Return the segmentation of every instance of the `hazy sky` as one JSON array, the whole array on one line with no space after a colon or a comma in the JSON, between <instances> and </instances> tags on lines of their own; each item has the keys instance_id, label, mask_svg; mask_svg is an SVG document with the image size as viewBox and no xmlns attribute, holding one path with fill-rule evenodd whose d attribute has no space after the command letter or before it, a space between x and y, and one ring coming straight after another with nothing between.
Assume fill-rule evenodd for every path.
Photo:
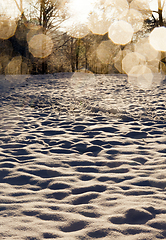
<instances>
[{"instance_id":1,"label":"hazy sky","mask_svg":"<svg viewBox=\"0 0 166 240\"><path fill-rule=\"evenodd\" d=\"M73 2L70 5L71 9L73 9L73 13L76 12L78 12L79 17L81 15L85 17L89 11L89 10L92 6L92 5L95 1L97 2L98 0L69 0ZM0 12L4 13L9 16L13 18L17 17L20 15L20 11L18 9L16 5L15 0L0 0L0 7L1 11ZM157 4L158 0L150 0L150 6L152 10L157 10ZM32 1L30 0L23 0L23 7L26 8L28 7L28 2ZM16 0L19 5L20 5L20 0Z\"/></svg>"}]
</instances>

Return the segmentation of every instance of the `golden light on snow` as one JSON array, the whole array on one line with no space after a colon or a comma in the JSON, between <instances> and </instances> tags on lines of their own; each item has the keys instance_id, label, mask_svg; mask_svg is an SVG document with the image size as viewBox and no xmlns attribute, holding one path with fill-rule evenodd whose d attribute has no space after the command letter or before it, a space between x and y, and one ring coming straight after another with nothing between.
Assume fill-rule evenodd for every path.
<instances>
[{"instance_id":1,"label":"golden light on snow","mask_svg":"<svg viewBox=\"0 0 166 240\"><path fill-rule=\"evenodd\" d=\"M52 52L53 47L53 43L52 39L48 36L43 34L36 34L38 35L34 35L31 39L28 44L29 46L29 50L32 54L34 57L41 58L45 58L51 54Z\"/></svg>"},{"instance_id":2,"label":"golden light on snow","mask_svg":"<svg viewBox=\"0 0 166 240\"><path fill-rule=\"evenodd\" d=\"M117 54L120 49L120 47L119 46L114 44L112 41L108 40L104 41L102 41L99 46L98 46L96 51L98 59L103 63L106 64L110 64L112 62L112 58Z\"/></svg>"},{"instance_id":3,"label":"golden light on snow","mask_svg":"<svg viewBox=\"0 0 166 240\"><path fill-rule=\"evenodd\" d=\"M67 30L67 34L74 38L82 38L86 36L90 31L87 25L88 24L80 23L74 23L73 25L69 26L68 26Z\"/></svg>"},{"instance_id":4,"label":"golden light on snow","mask_svg":"<svg viewBox=\"0 0 166 240\"><path fill-rule=\"evenodd\" d=\"M149 2L146 0L133 0L130 4L130 8L135 9L142 13L143 18L146 19L152 16L152 12L150 8Z\"/></svg>"},{"instance_id":5,"label":"golden light on snow","mask_svg":"<svg viewBox=\"0 0 166 240\"><path fill-rule=\"evenodd\" d=\"M138 66L134 66L128 74L128 82L134 86L145 90L148 89L150 89L152 85L153 79L153 74L151 70L151 69L144 65L136 65Z\"/></svg>"},{"instance_id":6,"label":"golden light on snow","mask_svg":"<svg viewBox=\"0 0 166 240\"><path fill-rule=\"evenodd\" d=\"M94 34L98 34L103 35L107 33L112 21L111 22L111 18L110 20L105 13L105 12L100 13L96 12L93 12L90 16L89 18L88 27Z\"/></svg>"},{"instance_id":7,"label":"golden light on snow","mask_svg":"<svg viewBox=\"0 0 166 240\"><path fill-rule=\"evenodd\" d=\"M129 9L129 5L127 0L106 0L104 4L106 9L107 7L108 9L110 13L109 13L111 18L115 19L119 18L119 17L124 11Z\"/></svg>"},{"instance_id":8,"label":"golden light on snow","mask_svg":"<svg viewBox=\"0 0 166 240\"><path fill-rule=\"evenodd\" d=\"M142 55L138 53L134 52L130 52L132 53L129 53L123 58L122 63L122 68L126 74L130 74L129 73L133 67L141 65L145 65L146 63L146 58Z\"/></svg>"},{"instance_id":9,"label":"golden light on snow","mask_svg":"<svg viewBox=\"0 0 166 240\"><path fill-rule=\"evenodd\" d=\"M17 25L15 21L16 20L7 19L9 18L0 17L0 39L8 39L14 35L17 27Z\"/></svg>"},{"instance_id":10,"label":"golden light on snow","mask_svg":"<svg viewBox=\"0 0 166 240\"><path fill-rule=\"evenodd\" d=\"M151 45L155 50L160 51L164 51L162 52L166 51L166 27L159 27L155 28L150 34L149 37L149 41Z\"/></svg>"},{"instance_id":11,"label":"golden light on snow","mask_svg":"<svg viewBox=\"0 0 166 240\"><path fill-rule=\"evenodd\" d=\"M152 46L149 41L149 38L147 37L143 38L142 38L137 41L139 42L136 42L134 46L135 52L137 52L141 54L146 57L147 61L151 61L155 59L160 59L160 55L161 55L159 51L158 51L154 48Z\"/></svg>"},{"instance_id":12,"label":"golden light on snow","mask_svg":"<svg viewBox=\"0 0 166 240\"><path fill-rule=\"evenodd\" d=\"M115 21L115 22L111 24L110 28L108 30L108 37L116 44L124 45L130 42L132 38L134 31L131 25L132 24L127 23L126 21L121 20L119 21Z\"/></svg>"},{"instance_id":13,"label":"golden light on snow","mask_svg":"<svg viewBox=\"0 0 166 240\"><path fill-rule=\"evenodd\" d=\"M134 9L130 9L125 11L121 14L120 19L121 20L123 20L129 23L130 23L133 28L134 32L136 32L140 30L141 30L141 29L143 25L144 19L141 13L141 12L138 11Z\"/></svg>"}]
</instances>

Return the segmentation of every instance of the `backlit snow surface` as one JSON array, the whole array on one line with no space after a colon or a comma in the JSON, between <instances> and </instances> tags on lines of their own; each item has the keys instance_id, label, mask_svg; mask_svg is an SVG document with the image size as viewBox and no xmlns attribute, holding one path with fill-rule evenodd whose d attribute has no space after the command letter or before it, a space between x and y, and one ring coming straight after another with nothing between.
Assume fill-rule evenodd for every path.
<instances>
[{"instance_id":1,"label":"backlit snow surface","mask_svg":"<svg viewBox=\"0 0 166 240\"><path fill-rule=\"evenodd\" d=\"M134 240L166 239L166 103L166 87L165 80L158 86L153 87L149 90L136 89L130 86L125 75L98 75L78 73L60 73L51 75L23 76L1 76L0 81L0 227L0 239L12 240L16 239L35 240L44 239L87 240L91 239Z\"/></svg>"}]
</instances>

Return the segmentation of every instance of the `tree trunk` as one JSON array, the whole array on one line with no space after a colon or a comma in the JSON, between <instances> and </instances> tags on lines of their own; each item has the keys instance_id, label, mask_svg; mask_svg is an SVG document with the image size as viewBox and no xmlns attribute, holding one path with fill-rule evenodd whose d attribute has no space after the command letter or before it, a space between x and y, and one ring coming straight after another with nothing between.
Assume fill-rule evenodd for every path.
<instances>
[{"instance_id":1,"label":"tree trunk","mask_svg":"<svg viewBox=\"0 0 166 240\"><path fill-rule=\"evenodd\" d=\"M163 6L161 4L161 0L158 0L158 7L159 21L159 26L163 26L163 19L162 14Z\"/></svg>"},{"instance_id":2,"label":"tree trunk","mask_svg":"<svg viewBox=\"0 0 166 240\"><path fill-rule=\"evenodd\" d=\"M88 62L87 53L87 49L85 49L85 68L87 71L88 67Z\"/></svg>"},{"instance_id":3,"label":"tree trunk","mask_svg":"<svg viewBox=\"0 0 166 240\"><path fill-rule=\"evenodd\" d=\"M45 32L47 25L46 17L45 6L45 0L41 0L40 7L40 13L39 22L42 27L43 33L44 35L45 33ZM44 59L42 62L42 67L41 65L42 70L42 74L48 73L47 72L47 63Z\"/></svg>"},{"instance_id":4,"label":"tree trunk","mask_svg":"<svg viewBox=\"0 0 166 240\"><path fill-rule=\"evenodd\" d=\"M159 17L159 26L163 26L163 20L162 13L162 9L158 9Z\"/></svg>"},{"instance_id":5,"label":"tree trunk","mask_svg":"<svg viewBox=\"0 0 166 240\"><path fill-rule=\"evenodd\" d=\"M74 59L75 61L74 56L74 44L73 40L75 39L71 38L71 54L70 52L71 56L71 59L70 57L71 61L71 66L72 72L75 72L75 63Z\"/></svg>"},{"instance_id":6,"label":"tree trunk","mask_svg":"<svg viewBox=\"0 0 166 240\"><path fill-rule=\"evenodd\" d=\"M77 42L76 55L76 68L77 72L78 70L79 66L78 68L79 62L79 57L80 43L80 39L78 39Z\"/></svg>"},{"instance_id":7,"label":"tree trunk","mask_svg":"<svg viewBox=\"0 0 166 240\"><path fill-rule=\"evenodd\" d=\"M47 72L47 61L43 60L42 65L42 74L46 74Z\"/></svg>"}]
</instances>

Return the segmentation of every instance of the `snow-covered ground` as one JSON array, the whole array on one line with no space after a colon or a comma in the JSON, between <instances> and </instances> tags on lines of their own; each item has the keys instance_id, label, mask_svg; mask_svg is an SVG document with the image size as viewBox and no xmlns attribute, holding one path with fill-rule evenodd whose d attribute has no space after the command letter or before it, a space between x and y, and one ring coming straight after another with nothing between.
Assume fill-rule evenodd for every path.
<instances>
[{"instance_id":1,"label":"snow-covered ground","mask_svg":"<svg viewBox=\"0 0 166 240\"><path fill-rule=\"evenodd\" d=\"M98 75L78 73L60 73L51 75L23 76L1 76L0 81L0 227L0 239L24 239L28 240L49 239L87 239L116 239L120 240L157 239L166 239L166 103L166 86L165 81L149 90L135 89L128 84L126 75Z\"/></svg>"}]
</instances>

